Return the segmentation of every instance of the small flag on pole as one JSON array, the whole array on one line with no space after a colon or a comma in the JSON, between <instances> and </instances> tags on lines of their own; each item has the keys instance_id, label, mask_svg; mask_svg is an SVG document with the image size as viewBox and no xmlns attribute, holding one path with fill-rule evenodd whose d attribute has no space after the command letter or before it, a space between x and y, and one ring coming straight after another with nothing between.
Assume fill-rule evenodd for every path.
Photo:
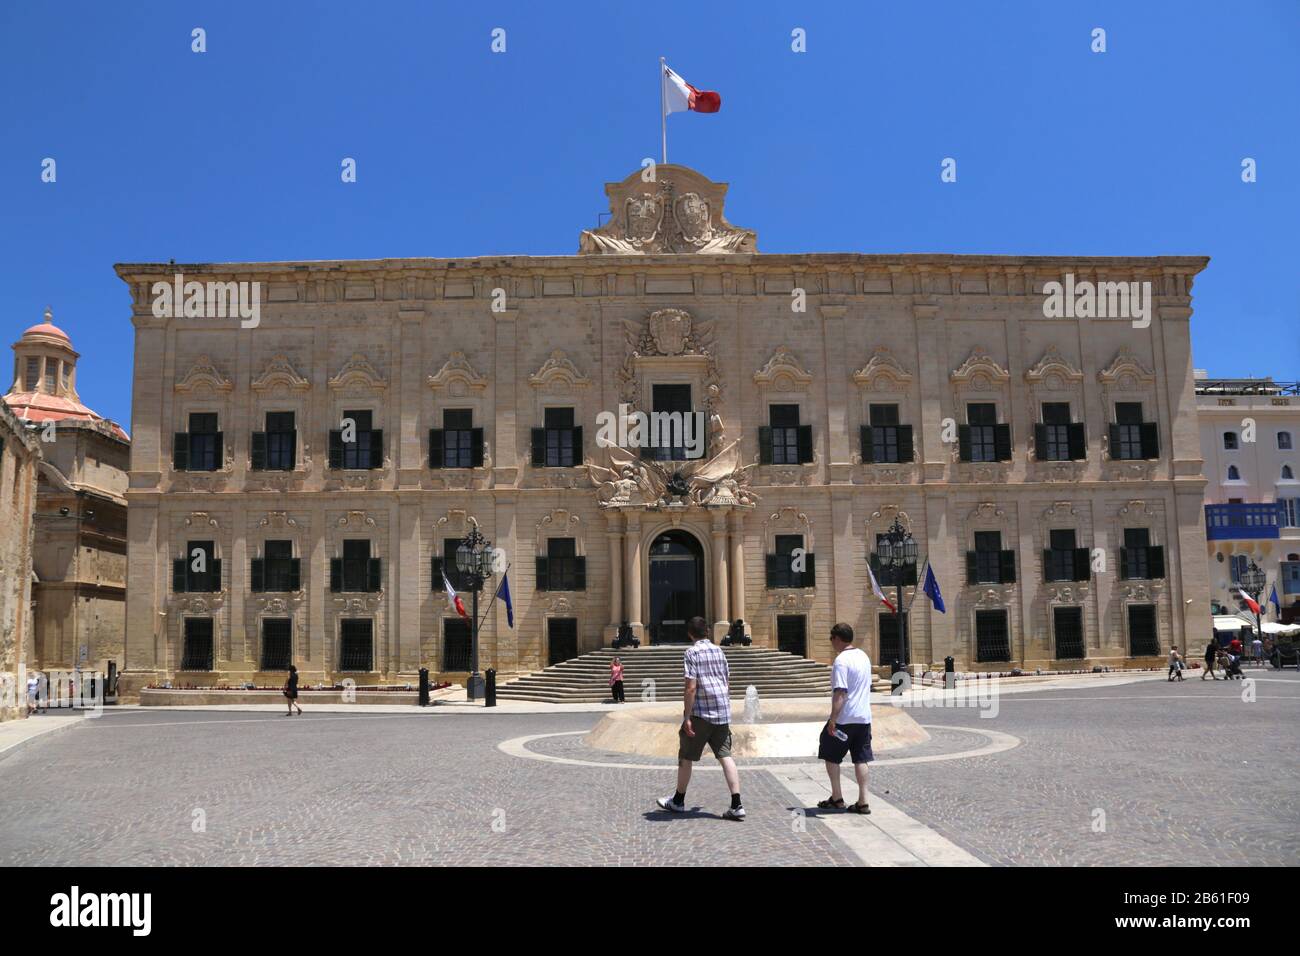
<instances>
[{"instance_id":1,"label":"small flag on pole","mask_svg":"<svg viewBox=\"0 0 1300 956\"><path fill-rule=\"evenodd\" d=\"M500 585L497 592L497 596L503 600L507 611L508 626L514 628L514 620L512 600L508 582L508 575L503 573Z\"/></svg>"},{"instance_id":2,"label":"small flag on pole","mask_svg":"<svg viewBox=\"0 0 1300 956\"><path fill-rule=\"evenodd\" d=\"M455 610L461 618L469 618L463 603L449 581L444 570L442 574L444 583L444 587L448 597L450 608Z\"/></svg>"},{"instance_id":3,"label":"small flag on pole","mask_svg":"<svg viewBox=\"0 0 1300 956\"><path fill-rule=\"evenodd\" d=\"M1237 591L1238 594L1253 614L1259 615L1261 611L1260 605L1240 588Z\"/></svg>"},{"instance_id":4,"label":"small flag on pole","mask_svg":"<svg viewBox=\"0 0 1300 956\"><path fill-rule=\"evenodd\" d=\"M931 600L935 609L942 613L946 613L946 609L937 580L929 563L927 561L925 577L923 584L923 591Z\"/></svg>"},{"instance_id":5,"label":"small flag on pole","mask_svg":"<svg viewBox=\"0 0 1300 956\"><path fill-rule=\"evenodd\" d=\"M1269 603L1274 604L1275 612L1280 615L1280 603L1276 591L1276 587L1274 583L1269 599Z\"/></svg>"},{"instance_id":6,"label":"small flag on pole","mask_svg":"<svg viewBox=\"0 0 1300 956\"><path fill-rule=\"evenodd\" d=\"M889 608L891 612L897 613L895 606L886 598L882 592L869 562L868 563L868 572L873 593L883 604Z\"/></svg>"},{"instance_id":7,"label":"small flag on pole","mask_svg":"<svg viewBox=\"0 0 1300 956\"><path fill-rule=\"evenodd\" d=\"M714 91L702 91L689 84L679 75L664 64L665 81L665 113L684 111L693 111L705 113L715 113L720 110L721 102L720 94Z\"/></svg>"}]
</instances>

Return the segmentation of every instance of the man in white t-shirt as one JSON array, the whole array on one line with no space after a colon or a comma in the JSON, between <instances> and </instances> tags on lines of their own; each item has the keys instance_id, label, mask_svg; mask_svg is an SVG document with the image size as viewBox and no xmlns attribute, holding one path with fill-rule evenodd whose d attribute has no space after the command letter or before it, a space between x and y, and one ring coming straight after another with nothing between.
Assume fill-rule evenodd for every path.
<instances>
[{"instance_id":1,"label":"man in white t-shirt","mask_svg":"<svg viewBox=\"0 0 1300 956\"><path fill-rule=\"evenodd\" d=\"M854 632L847 623L837 623L831 629L830 640L836 655L832 668L832 705L830 717L820 736L818 757L824 761L831 784L831 798L817 803L820 809L845 809L841 788L841 763L847 753L851 757L859 790L858 800L848 811L863 814L871 813L867 798L868 763L874 759L871 746L871 723L870 696L873 677L869 655L854 645Z\"/></svg>"}]
</instances>

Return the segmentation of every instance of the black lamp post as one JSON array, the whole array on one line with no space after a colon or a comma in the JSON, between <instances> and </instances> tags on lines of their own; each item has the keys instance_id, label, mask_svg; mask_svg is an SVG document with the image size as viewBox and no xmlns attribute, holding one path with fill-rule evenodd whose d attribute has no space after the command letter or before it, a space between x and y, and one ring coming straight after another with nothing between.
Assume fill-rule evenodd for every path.
<instances>
[{"instance_id":1,"label":"black lamp post","mask_svg":"<svg viewBox=\"0 0 1300 956\"><path fill-rule=\"evenodd\" d=\"M471 639L471 674L467 683L467 696L470 701L484 698L486 687L485 680L479 672L479 623L478 608L479 594L485 581L492 576L493 553L489 542L475 525L462 541L456 551L456 564L461 576L461 582L472 592Z\"/></svg>"},{"instance_id":2,"label":"black lamp post","mask_svg":"<svg viewBox=\"0 0 1300 956\"><path fill-rule=\"evenodd\" d=\"M1260 602L1266 582L1266 574L1252 559L1247 567L1242 573L1240 579L1241 588L1255 601L1257 606L1261 606ZM1262 639L1261 615L1255 612L1256 626L1256 634Z\"/></svg>"},{"instance_id":3,"label":"black lamp post","mask_svg":"<svg viewBox=\"0 0 1300 956\"><path fill-rule=\"evenodd\" d=\"M903 612L902 589L906 568L915 568L917 561L917 545L912 535L904 528L896 516L892 525L883 535L878 545L877 556L881 567L892 569L896 591L895 614L900 642L902 661L904 665L910 664L910 649Z\"/></svg>"}]
</instances>

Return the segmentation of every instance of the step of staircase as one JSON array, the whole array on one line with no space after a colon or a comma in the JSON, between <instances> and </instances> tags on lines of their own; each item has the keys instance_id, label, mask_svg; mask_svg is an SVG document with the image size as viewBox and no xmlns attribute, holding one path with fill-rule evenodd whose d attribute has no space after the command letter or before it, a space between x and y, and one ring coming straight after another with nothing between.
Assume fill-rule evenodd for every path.
<instances>
[{"instance_id":1,"label":"step of staircase","mask_svg":"<svg viewBox=\"0 0 1300 956\"><path fill-rule=\"evenodd\" d=\"M625 693L629 700L641 700L648 680L654 682L654 699L661 701L680 700L683 692L683 658L687 645L660 645L616 651L605 648L514 679L500 686L496 694L503 699L564 703L590 703L610 700L609 665L616 655L623 663ZM749 685L756 686L760 699L817 696L830 696L830 669L827 665L785 652L762 648L722 648L729 662L732 698L743 698Z\"/></svg>"}]
</instances>

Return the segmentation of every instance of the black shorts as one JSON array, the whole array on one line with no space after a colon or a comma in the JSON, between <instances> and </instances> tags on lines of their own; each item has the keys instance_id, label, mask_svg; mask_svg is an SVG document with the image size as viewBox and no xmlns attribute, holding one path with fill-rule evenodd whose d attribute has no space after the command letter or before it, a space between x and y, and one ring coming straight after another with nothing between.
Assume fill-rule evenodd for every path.
<instances>
[{"instance_id":1,"label":"black shorts","mask_svg":"<svg viewBox=\"0 0 1300 956\"><path fill-rule=\"evenodd\" d=\"M864 724L837 724L837 730L842 731L849 739L842 741L829 734L824 725L820 734L818 755L819 759L839 764L843 761L845 754L850 754L853 764L868 763L874 760L871 742L871 723Z\"/></svg>"}]
</instances>

